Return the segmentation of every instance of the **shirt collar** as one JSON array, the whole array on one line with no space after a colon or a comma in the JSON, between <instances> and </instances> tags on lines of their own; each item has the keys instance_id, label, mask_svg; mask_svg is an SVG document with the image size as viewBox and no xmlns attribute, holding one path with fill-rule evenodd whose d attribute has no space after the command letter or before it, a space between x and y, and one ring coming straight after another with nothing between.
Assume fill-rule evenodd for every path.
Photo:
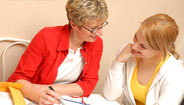
<instances>
[{"instance_id":1,"label":"shirt collar","mask_svg":"<svg viewBox=\"0 0 184 105\"><path fill-rule=\"evenodd\" d=\"M61 30L62 34L61 32L61 38L58 46L57 51L67 51L69 48L69 41L70 29L68 25L65 25Z\"/></svg>"}]
</instances>

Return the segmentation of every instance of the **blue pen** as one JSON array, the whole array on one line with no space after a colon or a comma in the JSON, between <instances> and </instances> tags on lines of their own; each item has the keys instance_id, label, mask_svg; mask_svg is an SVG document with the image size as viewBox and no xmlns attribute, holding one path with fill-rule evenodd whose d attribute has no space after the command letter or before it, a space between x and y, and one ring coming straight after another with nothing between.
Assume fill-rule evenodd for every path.
<instances>
[{"instance_id":1,"label":"blue pen","mask_svg":"<svg viewBox=\"0 0 184 105\"><path fill-rule=\"evenodd\" d=\"M81 102L76 101L63 98L62 97L63 100L75 103L83 105L91 105L89 104L85 104Z\"/></svg>"}]
</instances>

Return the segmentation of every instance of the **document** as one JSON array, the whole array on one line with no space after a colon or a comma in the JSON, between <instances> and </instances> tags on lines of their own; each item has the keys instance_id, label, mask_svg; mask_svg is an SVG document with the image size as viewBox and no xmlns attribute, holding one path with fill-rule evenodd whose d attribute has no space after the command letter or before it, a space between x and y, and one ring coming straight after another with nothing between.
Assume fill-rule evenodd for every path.
<instances>
[{"instance_id":1,"label":"document","mask_svg":"<svg viewBox=\"0 0 184 105\"><path fill-rule=\"evenodd\" d=\"M0 105L14 105L11 94L8 92L0 92ZM26 105L36 105L36 104L29 100L25 98L24 99L26 103Z\"/></svg>"},{"instance_id":2,"label":"document","mask_svg":"<svg viewBox=\"0 0 184 105\"><path fill-rule=\"evenodd\" d=\"M11 97L9 92L0 92L0 101L1 105L13 105L13 101Z\"/></svg>"}]
</instances>

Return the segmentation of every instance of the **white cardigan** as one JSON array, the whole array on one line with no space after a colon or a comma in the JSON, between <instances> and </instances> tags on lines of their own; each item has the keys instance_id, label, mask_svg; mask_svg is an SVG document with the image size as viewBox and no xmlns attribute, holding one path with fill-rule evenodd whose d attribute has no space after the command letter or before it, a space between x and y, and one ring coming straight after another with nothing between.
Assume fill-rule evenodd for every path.
<instances>
[{"instance_id":1,"label":"white cardigan","mask_svg":"<svg viewBox=\"0 0 184 105\"><path fill-rule=\"evenodd\" d=\"M184 92L184 69L182 63L182 62L183 61L175 59L172 54L169 59L164 63L155 77L148 91L148 93L146 99L146 105L179 105L181 99ZM130 83L132 76L134 70L137 62L136 59L131 58L133 59L129 59L126 63L121 63L114 60L111 68L110 69L104 82L103 91L105 97L109 100L114 100L121 96L122 93L123 95L123 99L122 103L125 105L136 105L130 86ZM121 52L120 51L124 48L121 48L116 55Z\"/></svg>"}]
</instances>

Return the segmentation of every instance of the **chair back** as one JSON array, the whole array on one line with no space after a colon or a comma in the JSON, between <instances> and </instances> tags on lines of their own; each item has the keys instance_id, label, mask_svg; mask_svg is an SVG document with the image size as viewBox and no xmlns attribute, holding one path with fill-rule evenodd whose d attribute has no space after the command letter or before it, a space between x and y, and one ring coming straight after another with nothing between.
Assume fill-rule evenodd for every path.
<instances>
[{"instance_id":1,"label":"chair back","mask_svg":"<svg viewBox=\"0 0 184 105\"><path fill-rule=\"evenodd\" d=\"M8 78L14 71L17 65L22 54L27 47L30 42L29 40L21 39L17 38L3 37L4 38L0 38L0 44L6 45L6 47L2 50L1 55L1 63L2 61L0 68L0 75L1 79L0 81L6 81Z\"/></svg>"}]
</instances>

